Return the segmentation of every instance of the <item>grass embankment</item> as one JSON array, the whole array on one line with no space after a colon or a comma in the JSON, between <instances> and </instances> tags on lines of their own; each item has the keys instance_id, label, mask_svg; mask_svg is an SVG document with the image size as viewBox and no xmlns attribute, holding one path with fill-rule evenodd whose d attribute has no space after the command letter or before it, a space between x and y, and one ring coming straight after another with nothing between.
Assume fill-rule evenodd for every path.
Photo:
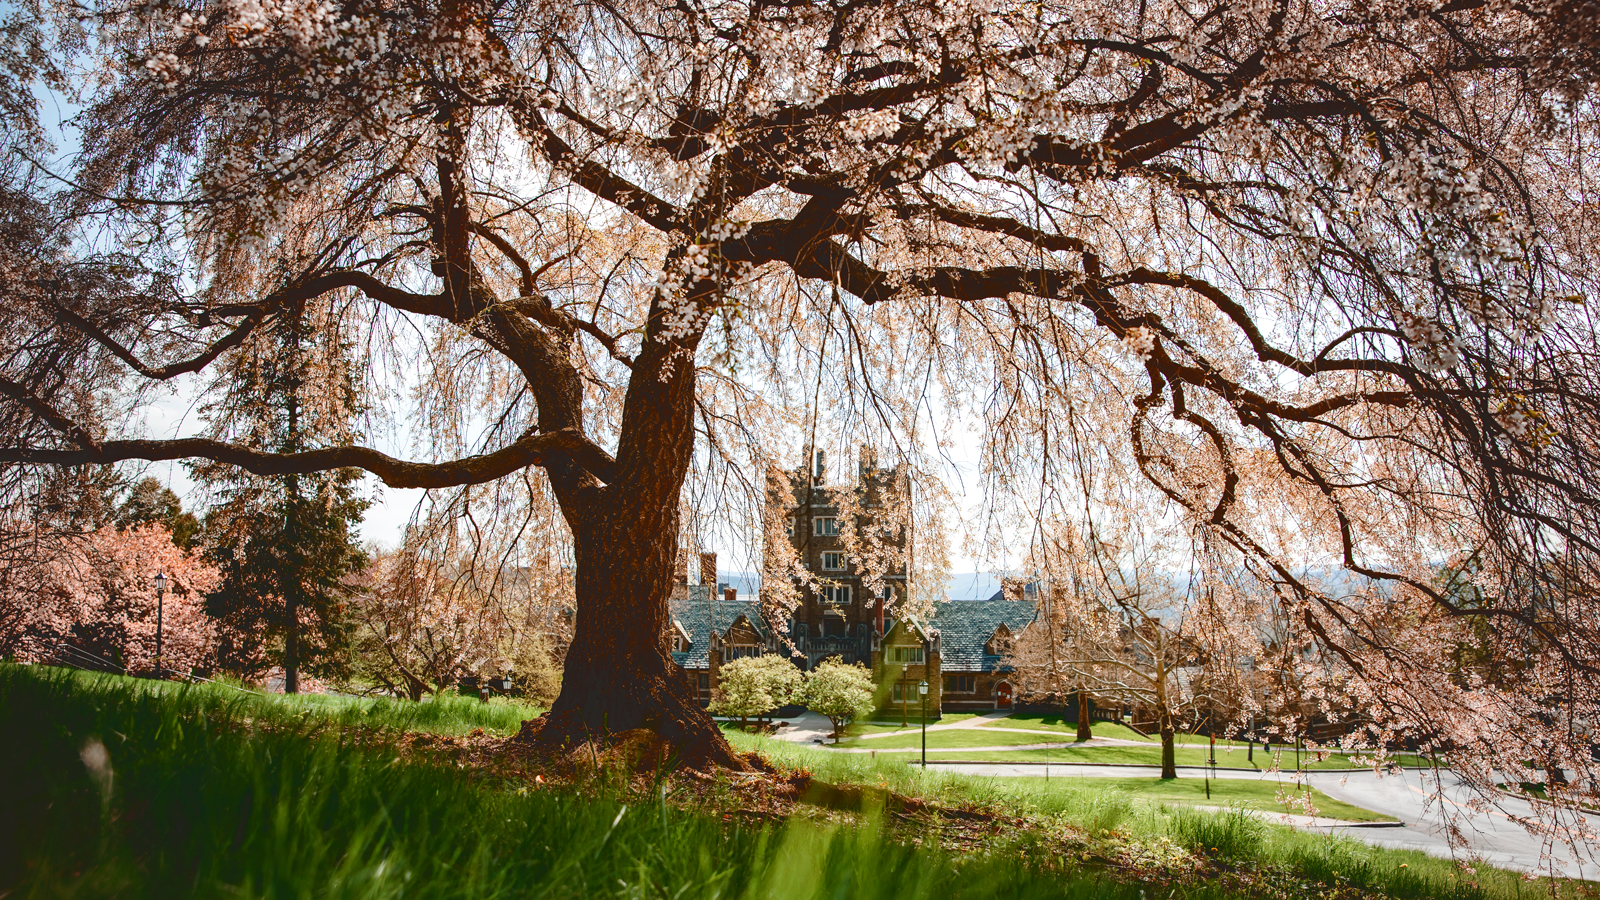
<instances>
[{"instance_id":1,"label":"grass embankment","mask_svg":"<svg viewBox=\"0 0 1600 900\"><path fill-rule=\"evenodd\" d=\"M971 728L929 731L926 736L929 757L977 762L1046 762L1139 765L1160 765L1160 743L1142 740L1138 745L1084 746L1021 750L970 750L964 748L1011 747L1056 743L1049 735L1014 731L994 731L986 725ZM1252 752L1242 745L1229 747L1219 740L1216 758L1218 766L1267 770L1275 764L1279 770L1295 771L1297 758L1292 748L1275 747L1271 754L1258 744ZM920 753L923 739L921 731L880 737L847 739L833 746L844 749L899 753ZM1326 760L1319 760L1315 752L1303 751L1299 758L1299 768L1322 770L1352 768L1351 754L1332 750ZM1204 766L1210 751L1202 747L1175 747L1176 764L1183 766ZM1096 737L1122 737L1122 733L1137 734L1124 726L1096 722L1111 727L1096 730ZM1428 761L1413 755L1399 754L1390 756L1390 761L1407 766L1429 765Z\"/></svg>"},{"instance_id":2,"label":"grass embankment","mask_svg":"<svg viewBox=\"0 0 1600 900\"><path fill-rule=\"evenodd\" d=\"M1357 822L1395 821L1389 817L1337 800L1315 789L1305 788L1298 791L1292 786L1280 786L1276 782L1236 779L1210 779L1209 784L1202 778L1161 779L1153 777L1133 778L1089 778L1068 776L1055 778L1017 777L1006 779L1021 791L1067 790L1081 793L1091 791L1115 791L1139 801L1200 806L1253 809L1268 813L1303 813L1303 808L1287 809L1278 799L1279 791L1309 799L1319 816Z\"/></svg>"},{"instance_id":3,"label":"grass embankment","mask_svg":"<svg viewBox=\"0 0 1600 900\"><path fill-rule=\"evenodd\" d=\"M917 712L912 712L903 723L899 717L880 718L857 723L851 723L847 728L847 735L857 735L888 733L918 727L922 724L920 716ZM940 718L929 717L928 724L933 725L938 724L945 725L973 718L978 714L971 713L946 713Z\"/></svg>"},{"instance_id":4,"label":"grass embankment","mask_svg":"<svg viewBox=\"0 0 1600 900\"><path fill-rule=\"evenodd\" d=\"M495 738L407 736L425 714L442 733L471 732L483 714L496 714L502 734L522 712L501 713L471 702L390 706L364 701L262 697L215 687L183 687L0 665L0 894L9 898L498 897L940 898L1135 897L1152 885L1173 898L1357 897L1383 892L1400 898L1532 898L1545 889L1481 867L1470 886L1449 863L1266 827L1249 818L1139 805L1118 791L1007 793L986 780L917 772L904 765L739 737L742 744L762 743L776 760L813 766L816 778L894 790L927 811L943 801L961 805L953 817L933 819L910 812L878 817L792 807L785 822L736 805L742 778L670 779L596 771L589 782L554 785L495 769L462 749L476 746L496 758ZM950 851L949 829L970 822L977 854Z\"/></svg>"},{"instance_id":5,"label":"grass embankment","mask_svg":"<svg viewBox=\"0 0 1600 900\"><path fill-rule=\"evenodd\" d=\"M953 801L976 790L985 796L1009 798L1009 802L1063 812L1089 794L1111 792L1135 801L1216 807L1241 807L1269 813L1303 814L1303 807L1289 809L1279 799L1279 793L1308 798L1320 816L1360 822L1395 821L1390 817L1340 801L1316 789L1272 779L1182 777L1164 780L1157 777L1011 776L988 777L933 772L907 785L916 797L931 791ZM836 771L826 763L826 756L848 756L810 748L790 752L774 742L750 744L748 735L730 733L730 739L759 749L766 755L800 752L805 765L838 772L844 781L869 780L884 769L870 756L855 770L848 762ZM915 768L915 757L894 756L888 766ZM1070 806L1062 807L1053 795L1061 795ZM941 775L949 779L947 786L938 784ZM862 754L848 754L860 761ZM1144 748L1107 748L1137 750ZM936 758L930 751L930 762Z\"/></svg>"}]
</instances>

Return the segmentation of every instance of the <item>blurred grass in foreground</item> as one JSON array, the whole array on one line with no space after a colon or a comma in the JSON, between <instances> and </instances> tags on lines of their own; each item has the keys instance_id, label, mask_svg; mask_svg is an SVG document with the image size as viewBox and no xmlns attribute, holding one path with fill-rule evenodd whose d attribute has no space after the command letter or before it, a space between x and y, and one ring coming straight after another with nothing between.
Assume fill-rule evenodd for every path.
<instances>
[{"instance_id":1,"label":"blurred grass in foreground","mask_svg":"<svg viewBox=\"0 0 1600 900\"><path fill-rule=\"evenodd\" d=\"M521 897L806 898L1111 898L1133 900L1143 887L1047 853L1051 822L1081 826L1141 860L1181 860L1189 847L1213 848L1251 866L1279 865L1293 873L1325 872L1339 884L1406 898L1530 897L1544 889L1483 868L1471 889L1442 862L1267 827L1243 816L1168 810L1108 791L1014 793L982 780L921 773L908 767L764 742L762 748L776 759L811 767L824 780L890 785L901 793L996 805L1033 816L1040 827L996 835L985 852L961 854L889 840L873 825L827 825L808 819L750 825L676 807L669 792L629 807L601 789L508 787L441 762L396 754L391 732L370 729L482 727L482 704L373 705L373 701L294 699L0 665L0 895L13 898L475 898ZM1160 896L1192 899L1246 897L1195 878L1162 884Z\"/></svg>"}]
</instances>

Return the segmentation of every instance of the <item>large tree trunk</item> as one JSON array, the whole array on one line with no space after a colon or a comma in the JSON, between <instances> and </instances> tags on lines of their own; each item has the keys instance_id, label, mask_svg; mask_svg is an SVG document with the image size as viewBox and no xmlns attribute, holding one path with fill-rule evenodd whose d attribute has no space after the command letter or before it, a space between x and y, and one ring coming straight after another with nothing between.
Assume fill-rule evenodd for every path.
<instances>
[{"instance_id":1,"label":"large tree trunk","mask_svg":"<svg viewBox=\"0 0 1600 900\"><path fill-rule=\"evenodd\" d=\"M1091 714L1088 694L1084 691L1078 691L1077 704L1078 708L1076 741L1083 742L1090 741L1093 737L1090 719Z\"/></svg>"},{"instance_id":2,"label":"large tree trunk","mask_svg":"<svg viewBox=\"0 0 1600 900\"><path fill-rule=\"evenodd\" d=\"M678 502L693 450L694 383L693 352L699 334L677 339L661 333L665 312L658 297L624 402L615 473L607 485L599 487L557 459L545 462L575 542L577 612L573 639L565 662L561 693L539 729L539 743L564 745L638 728L652 729L670 745L679 762L698 768L717 765L738 769L748 768L699 702L686 673L670 659L664 639L668 622L668 598L679 539ZM564 402L541 408L541 427L579 425L580 385L574 374ZM563 406L571 418L557 416Z\"/></svg>"},{"instance_id":3,"label":"large tree trunk","mask_svg":"<svg viewBox=\"0 0 1600 900\"><path fill-rule=\"evenodd\" d=\"M572 744L638 728L652 729L672 746L680 762L698 768L711 765L746 768L698 700L688 675L670 659L663 642L673 558L677 543L674 534L607 533L599 528L600 534L575 533L577 560L577 617L559 696L540 729L539 741L548 744Z\"/></svg>"},{"instance_id":4,"label":"large tree trunk","mask_svg":"<svg viewBox=\"0 0 1600 900\"><path fill-rule=\"evenodd\" d=\"M1160 714L1159 732L1161 747L1161 779L1173 779L1177 778L1175 763L1175 728L1171 716L1166 710L1162 710Z\"/></svg>"}]
</instances>

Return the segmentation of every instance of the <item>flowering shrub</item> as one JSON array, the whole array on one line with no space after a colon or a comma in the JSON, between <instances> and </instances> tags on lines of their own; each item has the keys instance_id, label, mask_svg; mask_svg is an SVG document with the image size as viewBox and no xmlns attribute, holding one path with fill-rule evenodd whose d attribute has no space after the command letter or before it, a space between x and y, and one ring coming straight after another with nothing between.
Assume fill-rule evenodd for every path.
<instances>
[{"instance_id":1,"label":"flowering shrub","mask_svg":"<svg viewBox=\"0 0 1600 900\"><path fill-rule=\"evenodd\" d=\"M165 526L151 523L124 530L107 526L81 537L56 538L53 554L23 578L14 578L6 586L4 603L25 609L19 621L0 636L0 650L27 661L100 662L109 667L141 672L156 669L157 598L153 579L158 572L167 576L167 590L160 603L163 668L179 672L209 666L216 636L215 624L203 609L202 596L217 585L217 571L194 554L177 548Z\"/></svg>"}]
</instances>

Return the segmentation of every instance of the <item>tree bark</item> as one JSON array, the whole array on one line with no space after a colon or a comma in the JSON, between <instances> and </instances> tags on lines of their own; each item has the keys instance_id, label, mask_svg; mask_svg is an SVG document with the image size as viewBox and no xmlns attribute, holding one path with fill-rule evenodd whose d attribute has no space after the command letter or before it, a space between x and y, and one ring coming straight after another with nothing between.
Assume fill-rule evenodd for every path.
<instances>
[{"instance_id":1,"label":"tree bark","mask_svg":"<svg viewBox=\"0 0 1600 900\"><path fill-rule=\"evenodd\" d=\"M1093 737L1090 719L1091 714L1088 694L1084 691L1079 689L1077 698L1078 712L1077 731L1075 740L1079 742L1090 741Z\"/></svg>"},{"instance_id":2,"label":"tree bark","mask_svg":"<svg viewBox=\"0 0 1600 900\"><path fill-rule=\"evenodd\" d=\"M1161 779L1173 779L1177 778L1175 763L1175 729L1170 716L1163 710L1160 724L1161 760Z\"/></svg>"},{"instance_id":3,"label":"tree bark","mask_svg":"<svg viewBox=\"0 0 1600 900\"><path fill-rule=\"evenodd\" d=\"M299 691L299 638L298 605L296 601L295 593L292 589L285 598L286 631L285 635L284 676L284 693L296 695Z\"/></svg>"},{"instance_id":4,"label":"tree bark","mask_svg":"<svg viewBox=\"0 0 1600 900\"><path fill-rule=\"evenodd\" d=\"M539 731L540 743L565 745L638 728L651 728L672 747L679 762L697 768L720 766L742 770L748 768L701 705L687 673L670 659L664 637L669 618L668 599L679 541L678 502L693 450L694 381L693 352L699 336L671 337L661 331L665 312L658 297L624 402L614 481L601 487L574 466L553 458L544 463L574 539L577 611L573 638L565 662L561 692ZM540 408L542 428L582 424L577 379L573 376L568 398L556 395Z\"/></svg>"},{"instance_id":5,"label":"tree bark","mask_svg":"<svg viewBox=\"0 0 1600 900\"><path fill-rule=\"evenodd\" d=\"M661 639L667 624L672 561L677 548L676 531L654 532L601 526L574 531L577 566L577 615L572 643L566 659L560 694L540 729L538 741L551 745L571 745L638 728L652 729L673 747L679 762L697 768L715 765L738 769L747 768L705 710L700 707L689 675L672 661Z\"/></svg>"}]
</instances>

